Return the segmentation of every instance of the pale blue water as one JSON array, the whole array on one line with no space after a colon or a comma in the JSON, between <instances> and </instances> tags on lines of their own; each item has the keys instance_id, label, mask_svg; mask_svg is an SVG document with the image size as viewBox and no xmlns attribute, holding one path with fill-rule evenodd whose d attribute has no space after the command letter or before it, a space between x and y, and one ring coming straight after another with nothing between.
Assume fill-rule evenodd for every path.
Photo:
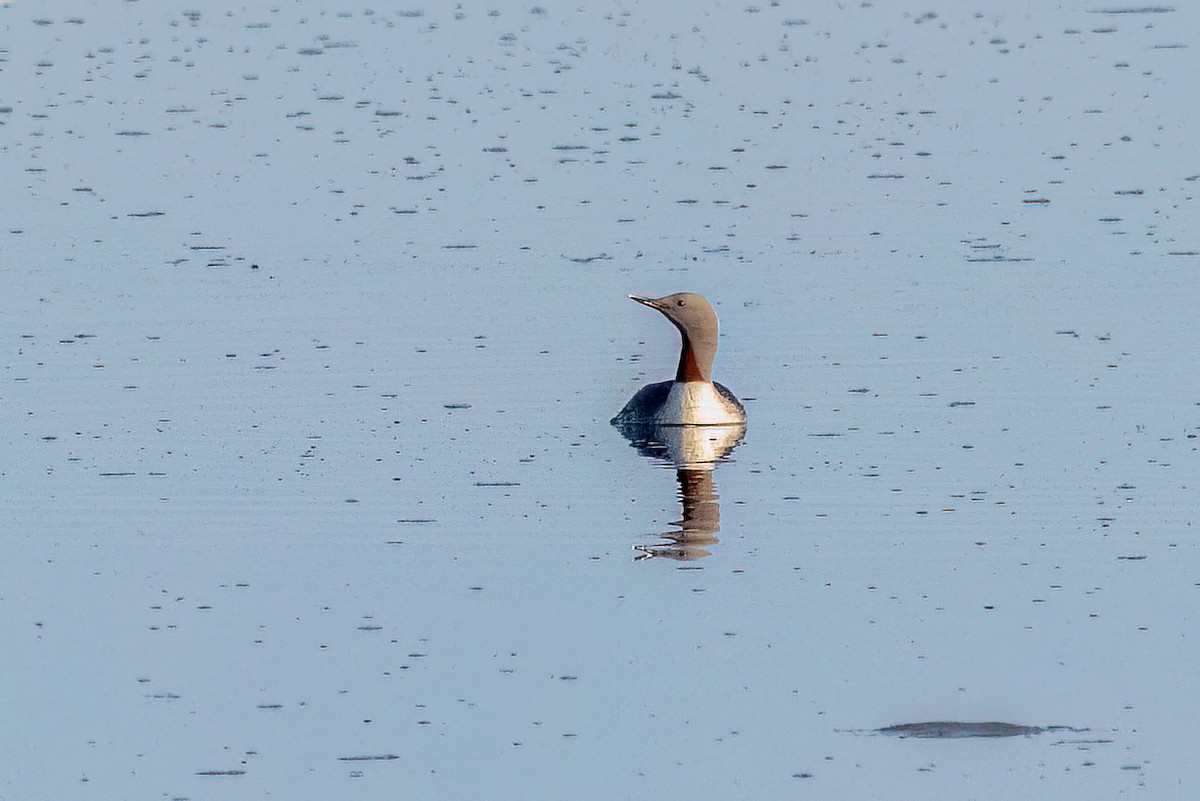
<instances>
[{"instance_id":1,"label":"pale blue water","mask_svg":"<svg viewBox=\"0 0 1200 801\"><path fill-rule=\"evenodd\" d=\"M138 2L36 4L0 5L0 264L6 300L0 312L0 498L6 557L0 562L1 798L449 798L1178 797L1193 788L1190 737L1198 693L1190 622L1200 610L1193 527L1200 385L1195 368L1197 266L1193 9L1056 8L694 6L689 8L416 5L406 12L300 3L260 9ZM724 327L715 375L747 402L745 440L705 477L686 512L675 469L640 455L607 421L641 384L670 377L678 341L670 325L625 298L689 289L711 297ZM872 729L938 720L1089 730L955 741L871 736ZM690 518L720 525L685 561L642 557Z\"/></svg>"}]
</instances>

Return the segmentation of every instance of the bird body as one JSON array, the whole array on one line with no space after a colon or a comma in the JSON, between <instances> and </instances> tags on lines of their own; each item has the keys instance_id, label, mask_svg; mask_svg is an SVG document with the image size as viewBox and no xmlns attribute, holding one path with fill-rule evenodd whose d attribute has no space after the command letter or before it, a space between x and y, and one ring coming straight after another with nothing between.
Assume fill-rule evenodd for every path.
<instances>
[{"instance_id":1,"label":"bird body","mask_svg":"<svg viewBox=\"0 0 1200 801\"><path fill-rule=\"evenodd\" d=\"M733 393L722 385L712 380L711 373L717 346L718 324L716 315L706 298L694 293L679 293L654 300L630 294L631 299L660 311L674 324L681 334L681 351L675 379L648 385L639 390L611 422L615 425L673 426L686 425L728 425L743 424L746 419L745 409Z\"/></svg>"}]
</instances>

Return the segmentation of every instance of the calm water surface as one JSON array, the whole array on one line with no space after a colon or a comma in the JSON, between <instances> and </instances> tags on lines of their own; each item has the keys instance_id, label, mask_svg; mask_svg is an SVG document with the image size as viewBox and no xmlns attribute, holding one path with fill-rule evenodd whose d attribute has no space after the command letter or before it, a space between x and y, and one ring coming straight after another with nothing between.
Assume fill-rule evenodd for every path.
<instances>
[{"instance_id":1,"label":"calm water surface","mask_svg":"<svg viewBox=\"0 0 1200 801\"><path fill-rule=\"evenodd\" d=\"M1193 9L1066 4L1001 11L952 3L811 8L701 4L688 13L622 6L416 5L402 12L305 2L260 9L157 3L17 3L0 6L0 195L2 227L0 559L1 799L118 798L837 798L1179 797L1195 787L1191 742L1200 696L1191 623L1200 612L1195 529L1200 404L1194 84ZM630 442L607 422L640 385L672 374L678 335L625 295L701 291L714 301L724 329L715 375L746 401L750 425L712 442Z\"/></svg>"}]
</instances>

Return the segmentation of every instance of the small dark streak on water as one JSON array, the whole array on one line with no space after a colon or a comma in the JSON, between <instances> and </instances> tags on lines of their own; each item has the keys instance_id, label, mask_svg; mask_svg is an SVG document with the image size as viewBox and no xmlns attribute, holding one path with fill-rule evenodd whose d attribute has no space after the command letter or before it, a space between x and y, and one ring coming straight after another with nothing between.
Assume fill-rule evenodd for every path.
<instances>
[{"instance_id":1,"label":"small dark streak on water","mask_svg":"<svg viewBox=\"0 0 1200 801\"><path fill-rule=\"evenodd\" d=\"M402 518L397 520L398 523L407 524L423 524L436 522L436 519L424 518Z\"/></svg>"},{"instance_id":2,"label":"small dark streak on water","mask_svg":"<svg viewBox=\"0 0 1200 801\"><path fill-rule=\"evenodd\" d=\"M1118 8L1094 10L1088 13L1106 14L1110 15L1129 14L1171 13L1177 10L1173 7L1160 6L1147 6L1143 7L1138 7Z\"/></svg>"},{"instance_id":3,"label":"small dark streak on water","mask_svg":"<svg viewBox=\"0 0 1200 801\"><path fill-rule=\"evenodd\" d=\"M209 771L198 771L193 775L207 777L233 777L246 775L244 770L229 770L223 771L211 770Z\"/></svg>"},{"instance_id":4,"label":"small dark streak on water","mask_svg":"<svg viewBox=\"0 0 1200 801\"><path fill-rule=\"evenodd\" d=\"M104 472L99 474L102 477L120 477L133 476L137 474L133 472Z\"/></svg>"},{"instance_id":5,"label":"small dark streak on water","mask_svg":"<svg viewBox=\"0 0 1200 801\"><path fill-rule=\"evenodd\" d=\"M480 487L513 487L520 486L520 482L475 482L473 486Z\"/></svg>"},{"instance_id":6,"label":"small dark streak on water","mask_svg":"<svg viewBox=\"0 0 1200 801\"><path fill-rule=\"evenodd\" d=\"M1043 727L997 722L970 722L938 721L895 725L873 730L873 733L895 736L902 738L942 739L977 738L993 738L1035 735L1053 731L1085 732L1089 729L1064 726L1049 726Z\"/></svg>"},{"instance_id":7,"label":"small dark streak on water","mask_svg":"<svg viewBox=\"0 0 1200 801\"><path fill-rule=\"evenodd\" d=\"M394 754L382 754L378 755L361 755L338 757L338 761L348 762L371 761L390 761L399 759L400 757Z\"/></svg>"},{"instance_id":8,"label":"small dark streak on water","mask_svg":"<svg viewBox=\"0 0 1200 801\"><path fill-rule=\"evenodd\" d=\"M257 709L273 710L277 710L283 708L282 704L261 704L257 705Z\"/></svg>"},{"instance_id":9,"label":"small dark streak on water","mask_svg":"<svg viewBox=\"0 0 1200 801\"><path fill-rule=\"evenodd\" d=\"M1144 555L1121 555L1117 557L1118 560L1129 561L1142 561L1148 558Z\"/></svg>"},{"instance_id":10,"label":"small dark streak on water","mask_svg":"<svg viewBox=\"0 0 1200 801\"><path fill-rule=\"evenodd\" d=\"M444 245L442 249L451 250L465 250L474 249L478 247L477 245L473 244L451 244L449 245Z\"/></svg>"}]
</instances>

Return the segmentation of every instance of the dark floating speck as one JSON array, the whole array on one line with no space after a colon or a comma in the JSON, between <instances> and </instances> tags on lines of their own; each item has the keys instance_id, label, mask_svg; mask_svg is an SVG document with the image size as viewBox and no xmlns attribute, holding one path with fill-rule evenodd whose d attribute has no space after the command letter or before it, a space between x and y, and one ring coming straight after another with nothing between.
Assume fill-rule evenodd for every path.
<instances>
[{"instance_id":1,"label":"dark floating speck","mask_svg":"<svg viewBox=\"0 0 1200 801\"><path fill-rule=\"evenodd\" d=\"M874 733L907 738L938 739L981 738L993 738L1023 736L1031 736L1053 731L1086 732L1090 729L1065 726L1030 726L999 722L924 722L920 723L900 724L874 730Z\"/></svg>"},{"instance_id":2,"label":"dark floating speck","mask_svg":"<svg viewBox=\"0 0 1200 801\"><path fill-rule=\"evenodd\" d=\"M390 761L400 759L397 754L390 754L368 755L361 755L338 757L338 761L347 762L376 761Z\"/></svg>"},{"instance_id":3,"label":"dark floating speck","mask_svg":"<svg viewBox=\"0 0 1200 801\"><path fill-rule=\"evenodd\" d=\"M245 770L210 770L208 771L198 771L193 775L207 777L235 777L245 775Z\"/></svg>"},{"instance_id":4,"label":"dark floating speck","mask_svg":"<svg viewBox=\"0 0 1200 801\"><path fill-rule=\"evenodd\" d=\"M1171 13L1177 10L1173 7L1161 6L1146 6L1142 7L1117 8L1096 10L1089 12L1092 13L1113 15L1134 14L1152 14Z\"/></svg>"}]
</instances>

